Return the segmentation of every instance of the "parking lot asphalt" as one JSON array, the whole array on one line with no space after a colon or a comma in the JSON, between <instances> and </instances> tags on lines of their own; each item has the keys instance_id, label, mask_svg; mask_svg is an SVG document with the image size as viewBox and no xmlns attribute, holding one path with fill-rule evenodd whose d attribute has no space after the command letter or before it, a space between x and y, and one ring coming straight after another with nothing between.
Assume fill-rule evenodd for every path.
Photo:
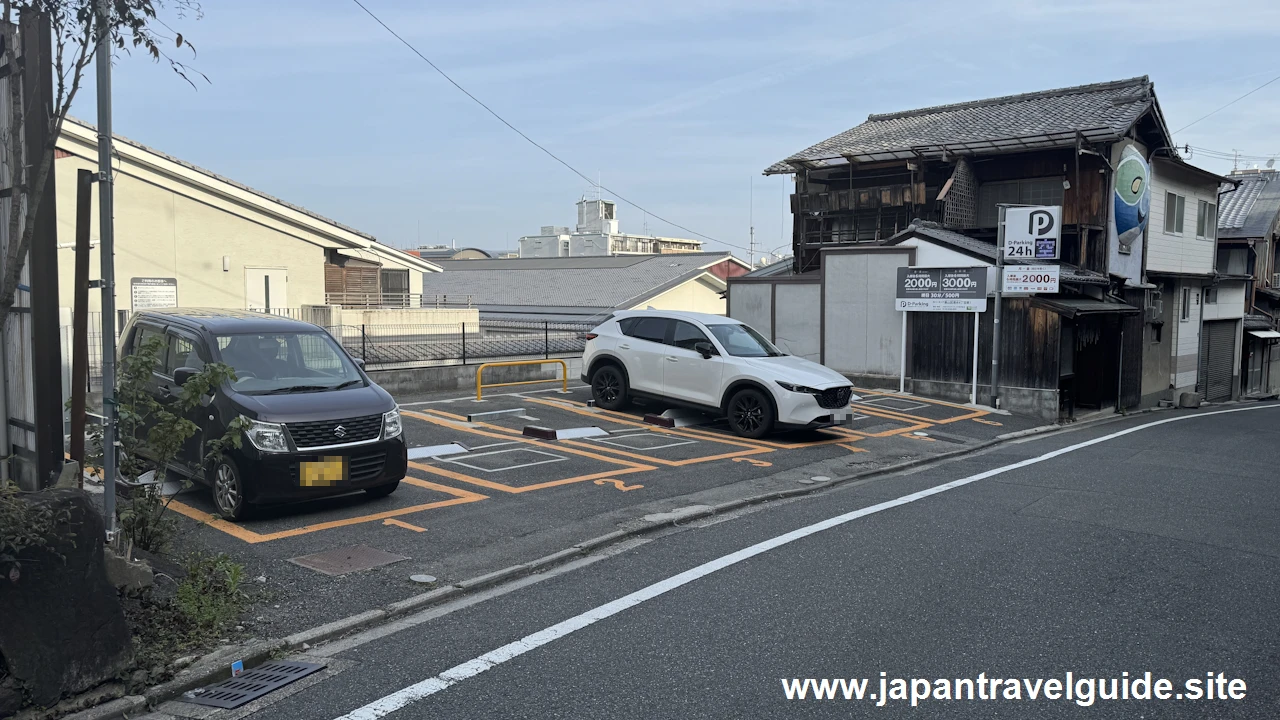
<instances>
[{"instance_id":1,"label":"parking lot asphalt","mask_svg":"<svg viewBox=\"0 0 1280 720\"><path fill-rule=\"evenodd\" d=\"M409 475L392 496L374 500L362 493L258 510L251 518L235 524L214 518L207 488L198 486L176 497L171 506L182 517L178 551L225 552L246 566L246 576L259 585L261 601L241 633L245 637L278 637L405 598L433 587L415 582L410 576L426 574L446 585L556 552L589 538L644 523L644 516L699 504L712 504L778 489L788 489L953 451L1040 424L1033 420L960 405L861 390L848 426L777 434L758 441L737 437L717 418L680 412L679 428L646 423L645 416L670 410L663 405L636 405L620 413L589 407L589 389L572 385L567 393L557 389L488 395L483 401L461 394L399 395L410 454ZM523 434L529 426L542 436L558 432L561 439L549 440ZM317 563L304 557L327 552Z\"/></svg>"}]
</instances>

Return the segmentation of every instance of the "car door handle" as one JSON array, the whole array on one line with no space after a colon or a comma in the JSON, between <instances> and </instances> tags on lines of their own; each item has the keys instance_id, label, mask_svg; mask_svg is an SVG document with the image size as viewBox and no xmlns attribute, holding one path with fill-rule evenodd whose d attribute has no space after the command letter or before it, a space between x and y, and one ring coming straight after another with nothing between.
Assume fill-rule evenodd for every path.
<instances>
[{"instance_id":1,"label":"car door handle","mask_svg":"<svg viewBox=\"0 0 1280 720\"><path fill-rule=\"evenodd\" d=\"M678 362L678 358L670 356L667 356L665 359L670 362Z\"/></svg>"},{"instance_id":2,"label":"car door handle","mask_svg":"<svg viewBox=\"0 0 1280 720\"><path fill-rule=\"evenodd\" d=\"M170 397L172 394L172 390L167 386L161 386L159 389L159 394L165 397Z\"/></svg>"},{"instance_id":3,"label":"car door handle","mask_svg":"<svg viewBox=\"0 0 1280 720\"><path fill-rule=\"evenodd\" d=\"M626 344L620 344L618 347L621 349L628 350L630 349L630 345Z\"/></svg>"}]
</instances>

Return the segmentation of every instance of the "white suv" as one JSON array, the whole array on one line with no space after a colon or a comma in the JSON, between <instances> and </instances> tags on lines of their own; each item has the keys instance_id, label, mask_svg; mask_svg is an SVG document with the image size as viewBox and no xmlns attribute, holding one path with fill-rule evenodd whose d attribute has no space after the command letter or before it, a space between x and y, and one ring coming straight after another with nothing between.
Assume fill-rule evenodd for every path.
<instances>
[{"instance_id":1,"label":"white suv","mask_svg":"<svg viewBox=\"0 0 1280 720\"><path fill-rule=\"evenodd\" d=\"M727 317L698 313L648 310L618 312L586 336L582 381L590 383L597 406L614 411L623 407L634 397L659 399L725 416L735 433L750 438L761 438L776 428L803 428L824 427L845 421L851 413L852 385L844 376L819 364L781 352L752 327Z\"/></svg>"}]
</instances>

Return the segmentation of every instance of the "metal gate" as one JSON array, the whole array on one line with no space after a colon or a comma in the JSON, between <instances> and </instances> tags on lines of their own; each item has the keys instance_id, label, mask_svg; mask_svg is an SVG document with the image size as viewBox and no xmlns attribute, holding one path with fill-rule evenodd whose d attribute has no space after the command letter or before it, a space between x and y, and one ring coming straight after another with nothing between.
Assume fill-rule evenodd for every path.
<instances>
[{"instance_id":1,"label":"metal gate","mask_svg":"<svg viewBox=\"0 0 1280 720\"><path fill-rule=\"evenodd\" d=\"M1206 401L1215 402L1230 400L1232 396L1232 384L1236 339L1236 320L1205 322L1202 331L1200 359L1200 368L1197 389L1204 397Z\"/></svg>"}]
</instances>

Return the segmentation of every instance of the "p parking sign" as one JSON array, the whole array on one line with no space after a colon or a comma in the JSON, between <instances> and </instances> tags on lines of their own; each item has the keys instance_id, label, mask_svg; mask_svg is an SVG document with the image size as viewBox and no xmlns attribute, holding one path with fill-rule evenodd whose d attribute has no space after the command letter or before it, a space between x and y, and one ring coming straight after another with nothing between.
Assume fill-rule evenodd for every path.
<instances>
[{"instance_id":1,"label":"p parking sign","mask_svg":"<svg viewBox=\"0 0 1280 720\"><path fill-rule=\"evenodd\" d=\"M1030 206L1028 207L1010 207L1005 210L1004 237L1004 260L1060 260L1061 206Z\"/></svg>"}]
</instances>

